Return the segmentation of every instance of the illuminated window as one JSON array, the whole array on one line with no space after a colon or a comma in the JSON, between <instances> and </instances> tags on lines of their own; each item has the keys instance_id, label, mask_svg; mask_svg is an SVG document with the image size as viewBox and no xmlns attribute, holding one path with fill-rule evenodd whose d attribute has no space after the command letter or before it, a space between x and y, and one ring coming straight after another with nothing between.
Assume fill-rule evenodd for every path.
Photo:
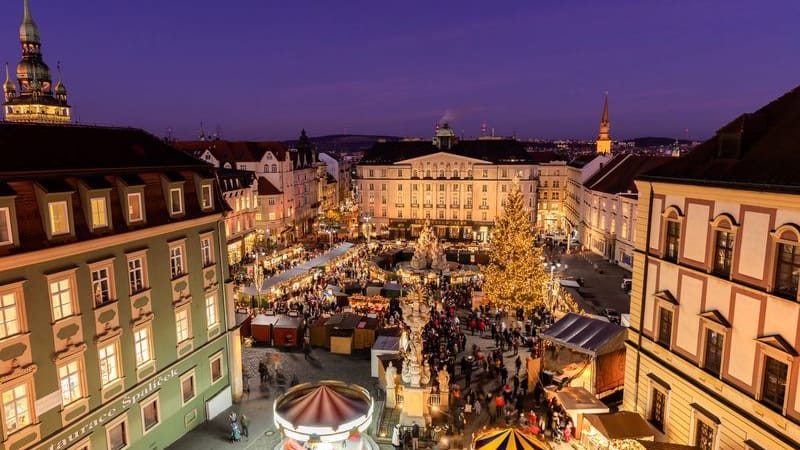
<instances>
[{"instance_id":1,"label":"illuminated window","mask_svg":"<svg viewBox=\"0 0 800 450\"><path fill-rule=\"evenodd\" d=\"M190 328L190 314L188 308L185 308L178 311L175 316L176 324L176 332L177 342L180 343L188 340L191 335Z\"/></svg>"},{"instance_id":2,"label":"illuminated window","mask_svg":"<svg viewBox=\"0 0 800 450\"><path fill-rule=\"evenodd\" d=\"M9 435L23 428L31 423L31 410L29 384L24 383L2 392L3 416L6 431Z\"/></svg>"},{"instance_id":3,"label":"illuminated window","mask_svg":"<svg viewBox=\"0 0 800 450\"><path fill-rule=\"evenodd\" d=\"M101 267L91 272L92 290L93 297L97 305L105 303L111 300L110 267Z\"/></svg>"},{"instance_id":4,"label":"illuminated window","mask_svg":"<svg viewBox=\"0 0 800 450\"><path fill-rule=\"evenodd\" d=\"M68 278L64 278L59 280L50 282L49 286L54 322L73 315L73 303L70 279Z\"/></svg>"},{"instance_id":5,"label":"illuminated window","mask_svg":"<svg viewBox=\"0 0 800 450\"><path fill-rule=\"evenodd\" d=\"M131 257L128 261L130 292L135 293L141 291L146 287L145 276L144 256L139 256L137 257Z\"/></svg>"},{"instance_id":6,"label":"illuminated window","mask_svg":"<svg viewBox=\"0 0 800 450\"><path fill-rule=\"evenodd\" d=\"M178 277L186 273L185 270L183 254L183 245L176 245L171 247L170 248L170 265L171 275L173 279Z\"/></svg>"},{"instance_id":7,"label":"illuminated window","mask_svg":"<svg viewBox=\"0 0 800 450\"><path fill-rule=\"evenodd\" d=\"M68 205L66 201L59 201L55 202L50 202L48 205L51 232L53 236L58 235L70 233L70 228L68 210Z\"/></svg>"},{"instance_id":8,"label":"illuminated window","mask_svg":"<svg viewBox=\"0 0 800 450\"><path fill-rule=\"evenodd\" d=\"M119 379L120 378L118 354L117 343L115 342L98 349L101 380L101 385L105 386Z\"/></svg>"},{"instance_id":9,"label":"illuminated window","mask_svg":"<svg viewBox=\"0 0 800 450\"><path fill-rule=\"evenodd\" d=\"M20 333L20 312L17 303L17 292L14 291L0 294L0 339Z\"/></svg>"},{"instance_id":10,"label":"illuminated window","mask_svg":"<svg viewBox=\"0 0 800 450\"><path fill-rule=\"evenodd\" d=\"M206 297L206 303L205 305L206 309L206 313L208 328L215 326L218 322L217 312L216 295L213 294Z\"/></svg>"},{"instance_id":11,"label":"illuminated window","mask_svg":"<svg viewBox=\"0 0 800 450\"><path fill-rule=\"evenodd\" d=\"M715 434L715 429L703 420L698 419L696 422L695 435L695 445L701 450L714 450Z\"/></svg>"},{"instance_id":12,"label":"illuminated window","mask_svg":"<svg viewBox=\"0 0 800 450\"><path fill-rule=\"evenodd\" d=\"M716 241L713 272L719 276L728 277L730 274L732 257L733 255L734 233L720 230L716 232Z\"/></svg>"},{"instance_id":13,"label":"illuminated window","mask_svg":"<svg viewBox=\"0 0 800 450\"><path fill-rule=\"evenodd\" d=\"M204 268L210 265L214 262L212 249L211 242L212 241L211 237L201 238L200 244L201 252L201 260Z\"/></svg>"},{"instance_id":14,"label":"illuminated window","mask_svg":"<svg viewBox=\"0 0 800 450\"><path fill-rule=\"evenodd\" d=\"M680 235L680 224L676 221L671 220L667 221L666 238L666 250L663 258L668 261L675 262L677 261L678 255Z\"/></svg>"},{"instance_id":15,"label":"illuminated window","mask_svg":"<svg viewBox=\"0 0 800 450\"><path fill-rule=\"evenodd\" d=\"M91 216L92 222L92 228L100 228L108 226L107 210L106 201L105 197L94 197L90 199Z\"/></svg>"},{"instance_id":16,"label":"illuminated window","mask_svg":"<svg viewBox=\"0 0 800 450\"><path fill-rule=\"evenodd\" d=\"M62 401L62 406L66 406L82 398L83 397L81 375L81 368L79 362L75 360L59 367L58 372Z\"/></svg>"},{"instance_id":17,"label":"illuminated window","mask_svg":"<svg viewBox=\"0 0 800 450\"><path fill-rule=\"evenodd\" d=\"M138 193L130 193L127 195L128 205L128 221L132 223L138 222L143 220L142 195Z\"/></svg>"},{"instance_id":18,"label":"illuminated window","mask_svg":"<svg viewBox=\"0 0 800 450\"><path fill-rule=\"evenodd\" d=\"M134 343L135 357L137 366L141 366L151 361L152 359L152 352L150 330L149 326L142 327L134 332Z\"/></svg>"}]
</instances>

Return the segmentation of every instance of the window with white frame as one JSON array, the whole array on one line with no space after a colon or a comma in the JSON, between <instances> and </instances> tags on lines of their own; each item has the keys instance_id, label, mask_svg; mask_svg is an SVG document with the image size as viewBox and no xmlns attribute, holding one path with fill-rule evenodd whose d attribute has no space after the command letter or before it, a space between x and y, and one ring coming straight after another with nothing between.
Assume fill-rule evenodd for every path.
<instances>
[{"instance_id":1,"label":"window with white frame","mask_svg":"<svg viewBox=\"0 0 800 450\"><path fill-rule=\"evenodd\" d=\"M172 215L175 215L183 213L183 197L182 188L178 187L174 188L170 188L169 192L170 204L170 211Z\"/></svg>"},{"instance_id":2,"label":"window with white frame","mask_svg":"<svg viewBox=\"0 0 800 450\"><path fill-rule=\"evenodd\" d=\"M108 218L106 201L106 197L92 197L90 200L91 218L92 228L102 228L108 226Z\"/></svg>"},{"instance_id":3,"label":"window with white frame","mask_svg":"<svg viewBox=\"0 0 800 450\"><path fill-rule=\"evenodd\" d=\"M210 370L212 384L222 378L224 374L223 369L223 355L221 352L212 356L210 360Z\"/></svg>"},{"instance_id":4,"label":"window with white frame","mask_svg":"<svg viewBox=\"0 0 800 450\"><path fill-rule=\"evenodd\" d=\"M216 298L216 294L211 294L206 296L205 304L207 323L208 329L218 324L217 305Z\"/></svg>"},{"instance_id":5,"label":"window with white frame","mask_svg":"<svg viewBox=\"0 0 800 450\"><path fill-rule=\"evenodd\" d=\"M147 325L134 331L134 349L136 364L139 367L146 364L152 360L152 349L151 330L149 325Z\"/></svg>"},{"instance_id":6,"label":"window with white frame","mask_svg":"<svg viewBox=\"0 0 800 450\"><path fill-rule=\"evenodd\" d=\"M125 448L129 445L128 426L126 415L123 414L119 422L115 422L106 426L107 441L109 450L121 450Z\"/></svg>"},{"instance_id":7,"label":"window with white frame","mask_svg":"<svg viewBox=\"0 0 800 450\"><path fill-rule=\"evenodd\" d=\"M74 360L58 367L58 373L62 402L62 406L67 406L83 397L82 378L82 368L79 360Z\"/></svg>"},{"instance_id":8,"label":"window with white frame","mask_svg":"<svg viewBox=\"0 0 800 450\"><path fill-rule=\"evenodd\" d=\"M32 423L30 385L27 381L2 391L1 395L3 406L2 410L6 433L9 434L16 432Z\"/></svg>"},{"instance_id":9,"label":"window with white frame","mask_svg":"<svg viewBox=\"0 0 800 450\"><path fill-rule=\"evenodd\" d=\"M145 400L141 404L141 412L143 428L145 433L147 432L160 423L160 403L157 395Z\"/></svg>"},{"instance_id":10,"label":"window with white frame","mask_svg":"<svg viewBox=\"0 0 800 450\"><path fill-rule=\"evenodd\" d=\"M13 243L13 236L12 232L11 223L10 209L6 207L2 207L0 210L0 245L7 245Z\"/></svg>"},{"instance_id":11,"label":"window with white frame","mask_svg":"<svg viewBox=\"0 0 800 450\"><path fill-rule=\"evenodd\" d=\"M128 217L128 221L131 223L139 222L143 220L143 213L142 194L138 192L133 193L127 193Z\"/></svg>"},{"instance_id":12,"label":"window with white frame","mask_svg":"<svg viewBox=\"0 0 800 450\"><path fill-rule=\"evenodd\" d=\"M128 260L129 279L130 291L132 294L140 291L146 287L145 280L144 257L133 257Z\"/></svg>"},{"instance_id":13,"label":"window with white frame","mask_svg":"<svg viewBox=\"0 0 800 450\"><path fill-rule=\"evenodd\" d=\"M103 267L99 267L91 271L92 289L92 294L96 305L100 305L112 300L113 296L112 289L113 283L111 277L111 266L105 266Z\"/></svg>"},{"instance_id":14,"label":"window with white frame","mask_svg":"<svg viewBox=\"0 0 800 450\"><path fill-rule=\"evenodd\" d=\"M170 264L171 276L173 279L178 277L186 273L185 268L184 262L184 258L183 245L175 245L170 247Z\"/></svg>"},{"instance_id":15,"label":"window with white frame","mask_svg":"<svg viewBox=\"0 0 800 450\"><path fill-rule=\"evenodd\" d=\"M101 385L105 386L120 379L121 376L119 364L118 346L118 342L113 342L99 348L98 352L101 381Z\"/></svg>"},{"instance_id":16,"label":"window with white frame","mask_svg":"<svg viewBox=\"0 0 800 450\"><path fill-rule=\"evenodd\" d=\"M195 373L194 368L180 377L181 395L182 404L185 404L190 401L195 397L196 393L195 388Z\"/></svg>"},{"instance_id":17,"label":"window with white frame","mask_svg":"<svg viewBox=\"0 0 800 450\"><path fill-rule=\"evenodd\" d=\"M54 236L70 233L70 227L67 201L56 201L48 203L48 209L51 234Z\"/></svg>"},{"instance_id":18,"label":"window with white frame","mask_svg":"<svg viewBox=\"0 0 800 450\"><path fill-rule=\"evenodd\" d=\"M189 339L191 335L190 318L190 312L188 308L184 308L176 312L175 316L176 326L176 332L177 342L181 343Z\"/></svg>"},{"instance_id":19,"label":"window with white frame","mask_svg":"<svg viewBox=\"0 0 800 450\"><path fill-rule=\"evenodd\" d=\"M213 207L212 188L211 184L204 184L201 188L201 203L202 209L209 209Z\"/></svg>"},{"instance_id":20,"label":"window with white frame","mask_svg":"<svg viewBox=\"0 0 800 450\"><path fill-rule=\"evenodd\" d=\"M203 267L206 267L210 265L214 262L213 257L213 251L211 243L212 243L212 239L210 236L208 237L201 238L200 243L202 263Z\"/></svg>"},{"instance_id":21,"label":"window with white frame","mask_svg":"<svg viewBox=\"0 0 800 450\"><path fill-rule=\"evenodd\" d=\"M74 315L72 288L71 278L67 277L50 281L49 286L53 317L54 321L57 321L70 316Z\"/></svg>"},{"instance_id":22,"label":"window with white frame","mask_svg":"<svg viewBox=\"0 0 800 450\"><path fill-rule=\"evenodd\" d=\"M6 292L0 293L0 339L18 334L21 330L20 321L20 312L18 305L17 291Z\"/></svg>"}]
</instances>

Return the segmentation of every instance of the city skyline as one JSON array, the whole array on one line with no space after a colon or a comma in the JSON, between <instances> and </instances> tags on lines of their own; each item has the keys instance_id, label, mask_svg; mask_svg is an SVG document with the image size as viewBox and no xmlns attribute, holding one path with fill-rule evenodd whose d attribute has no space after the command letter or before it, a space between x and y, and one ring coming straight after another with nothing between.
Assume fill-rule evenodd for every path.
<instances>
[{"instance_id":1,"label":"city skyline","mask_svg":"<svg viewBox=\"0 0 800 450\"><path fill-rule=\"evenodd\" d=\"M436 122L449 120L459 134L478 136L483 120L500 135L515 135L521 138L567 138L590 139L596 137L604 91L609 91L612 139L650 135L705 140L720 124L793 87L800 64L792 57L800 48L800 43L781 38L789 34L791 12L800 8L789 2L772 2L768 11L743 2L737 6L727 2L652 6L628 1L599 6L584 1L566 6L536 5L514 2L493 9L480 2L445 5L408 4L387 6L344 4L303 6L249 2L221 5L210 2L92 5L87 2L48 4L34 0L30 7L42 34L42 53L57 80L56 61L62 61L64 83L69 89L74 118L79 122L143 127L162 137L170 128L175 138L196 138L202 121L208 134L219 128L228 139L293 139L303 127L312 135L343 133L430 137ZM20 57L17 33L22 15L22 1L10 3L0 22L3 35L0 55L13 69ZM769 30L754 36L746 31L750 29Z\"/></svg>"}]
</instances>

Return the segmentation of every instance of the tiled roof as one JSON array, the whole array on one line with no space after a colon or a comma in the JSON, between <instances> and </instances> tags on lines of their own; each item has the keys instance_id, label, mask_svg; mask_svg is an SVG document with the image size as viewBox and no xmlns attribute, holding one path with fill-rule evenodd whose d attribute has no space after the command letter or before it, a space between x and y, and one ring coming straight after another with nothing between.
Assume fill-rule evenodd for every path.
<instances>
[{"instance_id":1,"label":"tiled roof","mask_svg":"<svg viewBox=\"0 0 800 450\"><path fill-rule=\"evenodd\" d=\"M364 165L375 165L390 164L403 160L428 155L442 151L453 154L471 158L478 159L497 164L533 164L538 161L526 151L522 143L515 140L508 139L504 140L461 140L448 150L441 150L433 145L430 141L401 141L379 142L367 151L359 164Z\"/></svg>"},{"instance_id":2,"label":"tiled roof","mask_svg":"<svg viewBox=\"0 0 800 450\"><path fill-rule=\"evenodd\" d=\"M743 114L721 128L716 135L684 156L650 171L640 178L647 180L706 185L781 192L800 192L800 173L797 169L800 165L800 87L797 87L753 113Z\"/></svg>"},{"instance_id":3,"label":"tiled roof","mask_svg":"<svg viewBox=\"0 0 800 450\"><path fill-rule=\"evenodd\" d=\"M161 167L196 168L204 165L185 153L176 151L167 143L140 129L66 125L52 125L0 122L0 148L6 157L0 165L0 177L18 175L28 177L36 173L51 175L59 173L99 173L123 168L137 170L161 170Z\"/></svg>"},{"instance_id":4,"label":"tiled roof","mask_svg":"<svg viewBox=\"0 0 800 450\"><path fill-rule=\"evenodd\" d=\"M277 195L283 193L265 177L258 177L258 195Z\"/></svg>"},{"instance_id":5,"label":"tiled roof","mask_svg":"<svg viewBox=\"0 0 800 450\"><path fill-rule=\"evenodd\" d=\"M182 150L195 153L196 152L202 153L203 151L208 150L222 163L229 162L233 164L236 162L254 162L261 161L267 151L272 152L279 161L285 161L288 151L282 143L269 141L238 141L216 140L206 140L204 141L178 141L174 143L175 147Z\"/></svg>"},{"instance_id":6,"label":"tiled roof","mask_svg":"<svg viewBox=\"0 0 800 450\"><path fill-rule=\"evenodd\" d=\"M585 182L584 186L590 190L602 192L614 195L627 192L636 193L637 189L633 181L638 175L666 163L675 158L667 157L627 154L617 154Z\"/></svg>"},{"instance_id":7,"label":"tiled roof","mask_svg":"<svg viewBox=\"0 0 800 450\"><path fill-rule=\"evenodd\" d=\"M251 171L247 171L235 169L220 168L217 172L218 177L220 182L220 186L223 192L234 191L249 188L255 179L255 173Z\"/></svg>"}]
</instances>

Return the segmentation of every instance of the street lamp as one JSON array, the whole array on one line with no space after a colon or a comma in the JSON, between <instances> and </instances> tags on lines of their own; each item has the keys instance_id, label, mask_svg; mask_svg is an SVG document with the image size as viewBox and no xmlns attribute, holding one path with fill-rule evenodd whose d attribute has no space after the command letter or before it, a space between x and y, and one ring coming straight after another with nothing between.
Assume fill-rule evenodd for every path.
<instances>
[{"instance_id":1,"label":"street lamp","mask_svg":"<svg viewBox=\"0 0 800 450\"><path fill-rule=\"evenodd\" d=\"M373 217L369 215L364 215L362 218L363 220L367 226L366 236L367 238L367 245L369 248L371 234L371 230L370 221Z\"/></svg>"}]
</instances>

